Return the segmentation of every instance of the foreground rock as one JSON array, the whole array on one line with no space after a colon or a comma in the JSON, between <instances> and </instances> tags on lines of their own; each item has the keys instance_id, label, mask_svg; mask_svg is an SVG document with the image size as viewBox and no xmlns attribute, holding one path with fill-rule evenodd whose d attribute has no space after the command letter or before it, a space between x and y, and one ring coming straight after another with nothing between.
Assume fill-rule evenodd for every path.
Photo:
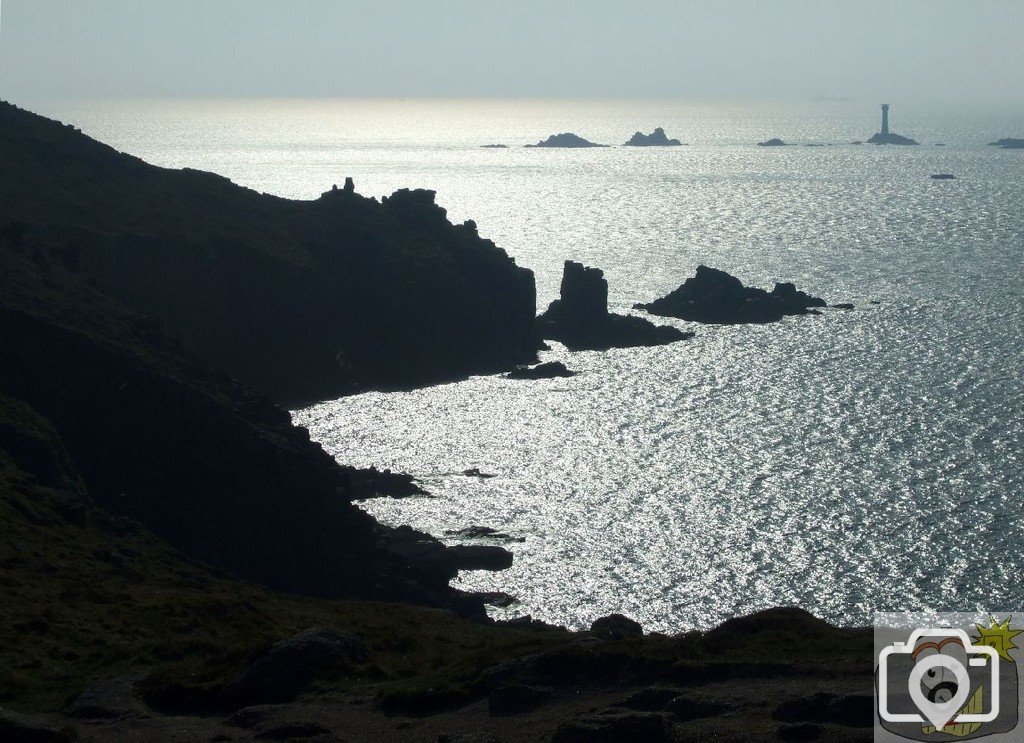
<instances>
[{"instance_id":1,"label":"foreground rock","mask_svg":"<svg viewBox=\"0 0 1024 743\"><path fill-rule=\"evenodd\" d=\"M664 297L647 304L636 304L635 308L645 310L653 314L704 323L728 324L747 323L764 323L776 321L787 315L800 315L812 312L814 308L827 306L824 300L797 290L793 283L777 283L771 292L759 288L745 287L737 278L721 270L699 265L695 276L688 279L678 288Z\"/></svg>"},{"instance_id":2,"label":"foreground rock","mask_svg":"<svg viewBox=\"0 0 1024 743\"><path fill-rule=\"evenodd\" d=\"M595 635L607 639L620 639L630 637L643 637L643 628L639 623L621 614L615 613L595 620L591 625L590 632Z\"/></svg>"},{"instance_id":3,"label":"foreground rock","mask_svg":"<svg viewBox=\"0 0 1024 743\"><path fill-rule=\"evenodd\" d=\"M650 134L645 136L642 132L638 131L622 146L636 146L640 147L651 146L679 146L683 143L677 139L671 139L667 137L663 128L658 127Z\"/></svg>"},{"instance_id":4,"label":"foreground rock","mask_svg":"<svg viewBox=\"0 0 1024 743\"><path fill-rule=\"evenodd\" d=\"M559 148L581 148L604 147L608 146L591 142L573 133L562 133L549 136L546 140L541 141L534 145L525 145L525 147L531 148L536 147Z\"/></svg>"},{"instance_id":5,"label":"foreground rock","mask_svg":"<svg viewBox=\"0 0 1024 743\"><path fill-rule=\"evenodd\" d=\"M1024 139L1018 138L1004 138L987 144L990 146L996 146L1002 149L1024 149Z\"/></svg>"},{"instance_id":6,"label":"foreground rock","mask_svg":"<svg viewBox=\"0 0 1024 743\"><path fill-rule=\"evenodd\" d=\"M559 299L553 301L537 321L542 338L559 341L572 350L602 350L613 347L654 346L687 339L694 335L668 326L657 326L642 318L608 313L608 285L600 269L587 267L572 261L565 261Z\"/></svg>"},{"instance_id":7,"label":"foreground rock","mask_svg":"<svg viewBox=\"0 0 1024 743\"><path fill-rule=\"evenodd\" d=\"M225 703L235 707L288 702L309 685L317 673L329 669L337 669L349 664L360 663L366 659L367 651L362 639L357 636L341 633L329 628L312 628L276 644L250 664L223 690L222 697Z\"/></svg>"},{"instance_id":8,"label":"foreground rock","mask_svg":"<svg viewBox=\"0 0 1024 743\"><path fill-rule=\"evenodd\" d=\"M555 378L562 378L575 376L575 372L570 371L561 361L553 361L539 364L531 367L529 366L517 367L505 376L510 379L521 380L533 380Z\"/></svg>"}]
</instances>

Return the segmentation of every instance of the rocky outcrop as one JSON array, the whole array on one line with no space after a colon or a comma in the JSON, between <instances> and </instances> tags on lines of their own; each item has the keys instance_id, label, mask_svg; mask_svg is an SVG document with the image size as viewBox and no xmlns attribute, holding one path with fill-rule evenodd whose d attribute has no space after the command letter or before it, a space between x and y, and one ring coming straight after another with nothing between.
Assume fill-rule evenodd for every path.
<instances>
[{"instance_id":1,"label":"rocky outcrop","mask_svg":"<svg viewBox=\"0 0 1024 743\"><path fill-rule=\"evenodd\" d=\"M543 379L572 377L576 373L571 371L561 361L555 361L538 364L534 366L527 366L517 367L505 376L510 379L521 380L536 380Z\"/></svg>"},{"instance_id":2,"label":"rocky outcrop","mask_svg":"<svg viewBox=\"0 0 1024 743\"><path fill-rule=\"evenodd\" d=\"M590 632L595 635L607 639L621 639L629 637L643 637L643 627L637 622L621 614L614 613L594 620L590 628Z\"/></svg>"},{"instance_id":3,"label":"rocky outcrop","mask_svg":"<svg viewBox=\"0 0 1024 743\"><path fill-rule=\"evenodd\" d=\"M504 144L494 143L496 144L489 144L481 145L481 148L490 149L505 149L509 147Z\"/></svg>"},{"instance_id":4,"label":"rocky outcrop","mask_svg":"<svg viewBox=\"0 0 1024 743\"><path fill-rule=\"evenodd\" d=\"M279 641L254 660L223 689L221 696L225 703L235 708L249 705L289 702L310 683L318 672L337 669L366 660L367 650L362 639L357 636L338 632L330 628L312 628L292 637Z\"/></svg>"},{"instance_id":5,"label":"rocky outcrop","mask_svg":"<svg viewBox=\"0 0 1024 743\"><path fill-rule=\"evenodd\" d=\"M62 250L65 263L102 284L106 292L145 315L154 317L193 354L206 358L246 384L266 391L278 402L294 405L369 389L405 388L498 371L534 360L538 341L535 327L536 301L533 275L468 224L453 225L430 191L400 191L380 202L359 195L350 179L313 201L293 201L255 192L207 172L158 168L119 152L55 122L0 102L0 199L4 220Z\"/></svg>"},{"instance_id":6,"label":"rocky outcrop","mask_svg":"<svg viewBox=\"0 0 1024 743\"><path fill-rule=\"evenodd\" d=\"M868 143L881 145L885 144L898 145L918 145L918 142L908 137L891 132L884 133L880 131L867 140Z\"/></svg>"},{"instance_id":7,"label":"rocky outcrop","mask_svg":"<svg viewBox=\"0 0 1024 743\"><path fill-rule=\"evenodd\" d=\"M645 136L642 132L638 131L622 146L637 146L641 147L650 146L681 146L681 140L668 138L663 128L658 127L650 134Z\"/></svg>"},{"instance_id":8,"label":"rocky outcrop","mask_svg":"<svg viewBox=\"0 0 1024 743\"><path fill-rule=\"evenodd\" d=\"M601 350L614 347L647 346L661 345L689 338L693 335L668 326L656 326L642 318L608 313L608 285L600 269L587 267L572 261L565 261L559 299L553 301L538 319L539 332L544 338L559 341L572 350Z\"/></svg>"},{"instance_id":9,"label":"rocky outcrop","mask_svg":"<svg viewBox=\"0 0 1024 743\"><path fill-rule=\"evenodd\" d=\"M936 180L951 180L956 178L956 176L952 174L944 173L938 174L932 174L929 178Z\"/></svg>"},{"instance_id":10,"label":"rocky outcrop","mask_svg":"<svg viewBox=\"0 0 1024 743\"><path fill-rule=\"evenodd\" d=\"M825 301L800 291L791 283L776 283L771 292L761 289L744 286L739 279L723 271L700 265L695 276L688 279L678 288L664 297L647 304L637 304L634 308L646 310L652 314L705 323L729 324L774 322L785 316L807 314L815 308L827 306Z\"/></svg>"},{"instance_id":11,"label":"rocky outcrop","mask_svg":"<svg viewBox=\"0 0 1024 743\"><path fill-rule=\"evenodd\" d=\"M1002 149L1024 149L1024 139L1016 138L1004 138L987 144L990 146L996 146Z\"/></svg>"},{"instance_id":12,"label":"rocky outcrop","mask_svg":"<svg viewBox=\"0 0 1024 743\"><path fill-rule=\"evenodd\" d=\"M778 138L774 138L758 143L758 146L767 147L786 146L786 143L782 140Z\"/></svg>"},{"instance_id":13,"label":"rocky outcrop","mask_svg":"<svg viewBox=\"0 0 1024 743\"><path fill-rule=\"evenodd\" d=\"M551 135L545 140L541 141L534 145L525 145L525 147L574 148L606 147L608 145L604 145L591 142L573 133L563 133Z\"/></svg>"}]
</instances>

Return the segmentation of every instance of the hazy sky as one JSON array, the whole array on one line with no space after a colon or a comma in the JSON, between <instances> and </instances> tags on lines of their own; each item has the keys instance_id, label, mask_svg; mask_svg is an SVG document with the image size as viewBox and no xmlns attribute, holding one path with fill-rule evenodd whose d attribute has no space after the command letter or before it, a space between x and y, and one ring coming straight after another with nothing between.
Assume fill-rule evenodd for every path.
<instances>
[{"instance_id":1,"label":"hazy sky","mask_svg":"<svg viewBox=\"0 0 1024 743\"><path fill-rule=\"evenodd\" d=\"M876 100L1020 103L1024 100L1024 0L706 0L568 1L355 0L0 0L0 97L14 101L56 97L179 96L607 96L805 99L821 94Z\"/></svg>"}]
</instances>

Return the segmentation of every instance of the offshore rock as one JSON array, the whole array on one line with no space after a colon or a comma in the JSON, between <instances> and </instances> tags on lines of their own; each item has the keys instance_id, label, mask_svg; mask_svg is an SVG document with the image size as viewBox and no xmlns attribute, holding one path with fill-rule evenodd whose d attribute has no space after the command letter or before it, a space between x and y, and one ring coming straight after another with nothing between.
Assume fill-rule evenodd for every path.
<instances>
[{"instance_id":1,"label":"offshore rock","mask_svg":"<svg viewBox=\"0 0 1024 743\"><path fill-rule=\"evenodd\" d=\"M990 146L996 146L1002 149L1024 149L1024 139L1018 138L1004 138L987 144Z\"/></svg>"},{"instance_id":2,"label":"offshore rock","mask_svg":"<svg viewBox=\"0 0 1024 743\"><path fill-rule=\"evenodd\" d=\"M677 139L668 139L663 128L658 127L649 135L644 135L642 132L638 131L622 146L679 146L683 143Z\"/></svg>"},{"instance_id":3,"label":"offshore rock","mask_svg":"<svg viewBox=\"0 0 1024 743\"><path fill-rule=\"evenodd\" d=\"M586 267L577 262L565 261L559 299L553 301L537 321L543 338L559 341L572 350L602 350L614 347L649 346L659 345L687 339L694 335L668 326L657 326L642 318L608 313L608 285L600 269Z\"/></svg>"},{"instance_id":4,"label":"offshore rock","mask_svg":"<svg viewBox=\"0 0 1024 743\"><path fill-rule=\"evenodd\" d=\"M786 146L786 143L782 140L778 138L774 138L758 143L758 146L769 147Z\"/></svg>"},{"instance_id":5,"label":"offshore rock","mask_svg":"<svg viewBox=\"0 0 1024 743\"><path fill-rule=\"evenodd\" d=\"M636 304L635 308L645 310L653 314L704 323L726 324L774 322L788 315L801 315L813 312L812 308L827 306L824 300L799 291L792 283L777 283L771 292L761 289L744 286L739 279L723 271L699 265L695 276L688 279L678 288L664 297L647 304Z\"/></svg>"},{"instance_id":6,"label":"offshore rock","mask_svg":"<svg viewBox=\"0 0 1024 743\"><path fill-rule=\"evenodd\" d=\"M890 132L886 133L880 132L872 136L867 142L880 145L886 144L897 145L918 145L919 143L911 138Z\"/></svg>"},{"instance_id":7,"label":"offshore rock","mask_svg":"<svg viewBox=\"0 0 1024 743\"><path fill-rule=\"evenodd\" d=\"M537 147L562 148L579 148L606 147L608 146L591 142L573 133L562 133L549 136L546 140L541 141L534 145L526 145L524 146L530 148Z\"/></svg>"}]
</instances>

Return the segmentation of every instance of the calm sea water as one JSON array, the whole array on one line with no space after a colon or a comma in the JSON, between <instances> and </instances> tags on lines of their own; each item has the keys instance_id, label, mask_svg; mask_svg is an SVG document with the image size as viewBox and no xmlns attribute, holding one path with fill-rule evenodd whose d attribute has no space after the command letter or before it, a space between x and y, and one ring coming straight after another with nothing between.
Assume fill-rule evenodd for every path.
<instances>
[{"instance_id":1,"label":"calm sea water","mask_svg":"<svg viewBox=\"0 0 1024 743\"><path fill-rule=\"evenodd\" d=\"M893 104L892 129L923 142L917 149L848 145L879 129L875 103L825 103L796 106L617 101L290 101L59 102L27 104L154 164L212 170L259 191L310 199L351 174L361 194L380 196L402 187L430 187L457 222L468 218L536 275L541 305L556 296L562 262L569 258L604 268L618 312L674 289L702 263L725 269L758 286L784 279L831 301L855 301L857 309L746 327L692 326L696 339L660 348L572 354L557 345L544 357L562 359L580 375L568 380L515 382L489 376L407 393L364 394L297 411L294 418L342 462L411 471L435 497L368 503L364 507L387 524L408 523L444 538L444 531L483 524L516 536L514 568L501 573L464 573L456 583L467 589L508 591L520 601L495 616L525 614L578 628L611 611L625 612L652 629L679 631L772 605L798 605L838 623L867 623L878 610L1024 608L1024 387L1024 153L983 146L1001 136L1024 136L1024 112L916 111ZM566 130L611 145L659 125L691 146L669 149L542 150L518 147ZM757 148L753 143L773 136L818 147ZM471 466L496 475L486 481L457 474ZM932 181L938 172L955 173L957 181ZM508 150L478 148L488 142L514 145Z\"/></svg>"}]
</instances>

